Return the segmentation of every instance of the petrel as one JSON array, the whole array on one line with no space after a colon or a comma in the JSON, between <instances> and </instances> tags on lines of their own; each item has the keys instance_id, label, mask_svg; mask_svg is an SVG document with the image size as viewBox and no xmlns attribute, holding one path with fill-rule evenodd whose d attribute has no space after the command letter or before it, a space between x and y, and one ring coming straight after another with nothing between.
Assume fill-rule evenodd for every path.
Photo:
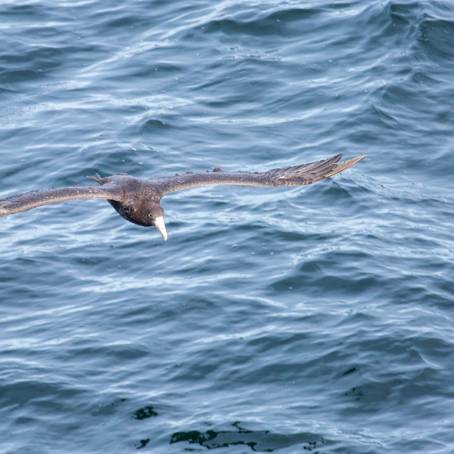
<instances>
[{"instance_id":1,"label":"petrel","mask_svg":"<svg viewBox=\"0 0 454 454\"><path fill-rule=\"evenodd\" d=\"M84 186L66 187L40 191L35 191L14 195L0 200L0 216L5 216L45 205L74 200L103 199L108 201L121 216L132 223L143 226L155 226L161 234L164 240L168 240L164 219L164 212L160 204L161 198L172 192L198 187L212 185L235 185L265 187L294 186L308 185L333 176L353 166L365 156L357 156L341 163L341 153L326 159L290 167L273 169L261 172L238 171L234 172L225 172L217 168L205 173L187 173L147 180L137 178L124 174L102 177L98 175L89 177L100 186Z\"/></svg>"}]
</instances>

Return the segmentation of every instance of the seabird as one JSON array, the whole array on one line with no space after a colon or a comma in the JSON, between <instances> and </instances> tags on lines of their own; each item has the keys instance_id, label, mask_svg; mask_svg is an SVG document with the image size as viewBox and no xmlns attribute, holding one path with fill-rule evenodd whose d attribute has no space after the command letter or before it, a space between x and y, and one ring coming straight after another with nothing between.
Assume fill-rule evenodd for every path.
<instances>
[{"instance_id":1,"label":"seabird","mask_svg":"<svg viewBox=\"0 0 454 454\"><path fill-rule=\"evenodd\" d=\"M246 171L230 172L225 172L218 168L204 173L188 173L148 180L136 178L125 174L105 177L97 176L88 177L95 181L100 186L74 187L66 187L40 191L33 191L11 196L0 200L0 216L5 216L45 205L74 200L102 199L107 200L122 217L135 224L143 226L155 226L161 234L164 240L168 240L164 219L164 212L160 204L161 198L167 194L182 190L209 185L237 185L263 187L294 186L308 185L333 176L353 166L365 156L358 156L340 163L341 155L339 154L330 158L305 164L283 168L277 168L262 172L250 172Z\"/></svg>"}]
</instances>

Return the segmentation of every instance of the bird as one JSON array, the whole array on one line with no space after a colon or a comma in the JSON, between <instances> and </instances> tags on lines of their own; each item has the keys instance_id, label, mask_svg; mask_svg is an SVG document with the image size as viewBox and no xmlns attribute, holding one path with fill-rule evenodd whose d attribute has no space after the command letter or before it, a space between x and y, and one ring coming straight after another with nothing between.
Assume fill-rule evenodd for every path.
<instances>
[{"instance_id":1,"label":"bird","mask_svg":"<svg viewBox=\"0 0 454 454\"><path fill-rule=\"evenodd\" d=\"M353 166L366 156L360 155L345 161L341 162L342 154L337 154L329 158L289 167L271 169L264 171L246 171L226 172L219 168L201 173L188 172L167 177L159 177L148 180L134 177L127 174L121 174L103 177L98 174L89 178L98 184L94 186L75 186L27 192L0 199L0 216L6 216L25 211L45 205L75 200L88 200L99 199L106 200L125 219L135 224L146 227L153 226L157 228L163 239L167 240L168 236L164 219L164 212L160 202L162 197L175 192L203 186L220 185L235 185L261 187L299 186L308 185L331 177Z\"/></svg>"}]
</instances>

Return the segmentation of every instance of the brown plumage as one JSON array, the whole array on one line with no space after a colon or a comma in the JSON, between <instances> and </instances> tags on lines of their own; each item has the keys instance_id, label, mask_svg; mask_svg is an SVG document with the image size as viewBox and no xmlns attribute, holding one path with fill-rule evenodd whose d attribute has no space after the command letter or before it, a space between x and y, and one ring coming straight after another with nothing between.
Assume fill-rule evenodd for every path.
<instances>
[{"instance_id":1,"label":"brown plumage","mask_svg":"<svg viewBox=\"0 0 454 454\"><path fill-rule=\"evenodd\" d=\"M354 165L365 156L359 156L340 163L341 155L339 154L330 158L292 167L272 169L264 172L224 172L219 169L204 173L189 173L150 180L144 180L125 175L116 175L108 177L89 177L101 185L94 187L68 187L43 191L34 191L16 195L0 200L0 216L4 216L38 207L44 205L73 200L104 199L108 201L120 215L129 221L142 226L156 226L165 240L167 238L162 209L160 205L161 198L169 193L192 188L210 185L236 185L266 187L291 186L307 185L335 175Z\"/></svg>"}]
</instances>

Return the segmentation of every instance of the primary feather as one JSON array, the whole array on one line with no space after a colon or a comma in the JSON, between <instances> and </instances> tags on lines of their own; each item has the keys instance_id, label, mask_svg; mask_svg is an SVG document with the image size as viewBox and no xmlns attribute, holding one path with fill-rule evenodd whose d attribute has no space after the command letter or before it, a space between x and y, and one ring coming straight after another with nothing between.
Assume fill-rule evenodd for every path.
<instances>
[{"instance_id":1,"label":"primary feather","mask_svg":"<svg viewBox=\"0 0 454 454\"><path fill-rule=\"evenodd\" d=\"M339 163L342 155L338 154L328 159L290 167L273 169L263 172L224 172L220 171L205 173L189 173L163 179L157 183L163 194L174 192L197 187L213 185L231 185L254 186L262 187L265 186L297 186L311 184L334 175L354 165L365 156L359 156L343 163Z\"/></svg>"}]
</instances>

